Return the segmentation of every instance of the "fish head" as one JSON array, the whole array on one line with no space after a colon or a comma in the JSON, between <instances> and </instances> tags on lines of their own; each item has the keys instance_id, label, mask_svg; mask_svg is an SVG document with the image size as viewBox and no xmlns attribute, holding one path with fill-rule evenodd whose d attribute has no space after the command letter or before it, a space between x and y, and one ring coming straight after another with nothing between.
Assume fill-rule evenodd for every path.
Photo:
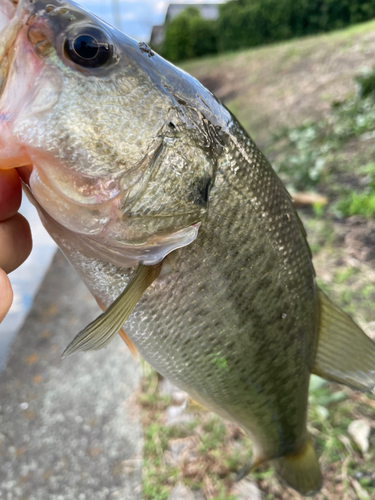
<instances>
[{"instance_id":1,"label":"fish head","mask_svg":"<svg viewBox=\"0 0 375 500\"><path fill-rule=\"evenodd\" d=\"M157 56L149 47L128 37L72 2L56 0L20 0L15 14L0 34L0 46L3 52L1 64L4 82L0 99L0 165L7 168L32 165L29 183L31 192L37 203L51 218L67 230L75 233L97 254L118 265L150 264L159 262L171 251L189 244L196 238L199 226L206 219L210 190L214 181L218 152L222 148L220 132L226 124L215 121L216 99L192 78Z\"/></svg>"}]
</instances>

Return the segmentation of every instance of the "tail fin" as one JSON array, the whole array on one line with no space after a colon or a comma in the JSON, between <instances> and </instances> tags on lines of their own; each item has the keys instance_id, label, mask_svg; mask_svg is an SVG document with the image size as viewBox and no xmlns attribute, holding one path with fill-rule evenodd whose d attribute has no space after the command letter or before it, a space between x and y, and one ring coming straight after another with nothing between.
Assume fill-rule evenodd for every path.
<instances>
[{"instance_id":1,"label":"tail fin","mask_svg":"<svg viewBox=\"0 0 375 500\"><path fill-rule=\"evenodd\" d=\"M317 353L312 373L320 376L325 379L335 381L363 391L372 391L375 386L375 344L349 316L339 309L320 291L319 297L320 301L320 326Z\"/></svg>"},{"instance_id":2,"label":"tail fin","mask_svg":"<svg viewBox=\"0 0 375 500\"><path fill-rule=\"evenodd\" d=\"M322 477L319 465L312 442L308 439L302 449L297 453L281 457L272 461L277 473L287 484L289 486L297 491L304 496L313 496L320 490L322 483Z\"/></svg>"}]
</instances>

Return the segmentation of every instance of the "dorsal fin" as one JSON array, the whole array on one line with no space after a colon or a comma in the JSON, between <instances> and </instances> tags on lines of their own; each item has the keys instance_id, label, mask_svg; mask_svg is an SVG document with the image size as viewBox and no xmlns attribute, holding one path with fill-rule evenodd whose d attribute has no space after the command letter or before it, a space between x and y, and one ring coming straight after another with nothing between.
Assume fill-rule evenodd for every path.
<instances>
[{"instance_id":1,"label":"dorsal fin","mask_svg":"<svg viewBox=\"0 0 375 500\"><path fill-rule=\"evenodd\" d=\"M332 381L338 382L363 391L372 391L375 386L375 344L349 316L334 305L323 292L319 291L320 309L320 324L318 345L316 357L312 373Z\"/></svg>"}]
</instances>

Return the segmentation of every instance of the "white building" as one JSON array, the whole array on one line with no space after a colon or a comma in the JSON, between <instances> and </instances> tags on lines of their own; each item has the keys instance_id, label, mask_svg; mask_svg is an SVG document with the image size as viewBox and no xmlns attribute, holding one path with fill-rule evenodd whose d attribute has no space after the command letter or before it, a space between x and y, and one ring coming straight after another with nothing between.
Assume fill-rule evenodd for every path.
<instances>
[{"instance_id":1,"label":"white building","mask_svg":"<svg viewBox=\"0 0 375 500\"><path fill-rule=\"evenodd\" d=\"M151 46L156 47L160 46L164 42L165 25L176 17L188 7L193 7L197 8L200 12L202 18L206 20L216 20L219 16L219 3L215 4L195 3L186 3L182 4L169 4L166 15L164 24L162 25L153 26L151 34L150 43Z\"/></svg>"}]
</instances>

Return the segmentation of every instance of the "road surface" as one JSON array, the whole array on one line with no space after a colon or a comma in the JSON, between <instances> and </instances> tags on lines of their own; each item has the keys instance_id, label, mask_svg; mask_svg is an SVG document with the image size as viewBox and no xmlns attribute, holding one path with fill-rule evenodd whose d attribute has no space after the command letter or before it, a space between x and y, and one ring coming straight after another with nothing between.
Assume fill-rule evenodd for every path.
<instances>
[{"instance_id":1,"label":"road surface","mask_svg":"<svg viewBox=\"0 0 375 500\"><path fill-rule=\"evenodd\" d=\"M0 500L139 500L141 496L141 430L139 418L134 402L134 395L139 379L138 367L120 339L116 339L106 350L91 353L77 354L62 361L61 354L70 340L101 311L72 268L58 251L38 293L30 312L12 344L4 369L0 374Z\"/></svg>"}]
</instances>

